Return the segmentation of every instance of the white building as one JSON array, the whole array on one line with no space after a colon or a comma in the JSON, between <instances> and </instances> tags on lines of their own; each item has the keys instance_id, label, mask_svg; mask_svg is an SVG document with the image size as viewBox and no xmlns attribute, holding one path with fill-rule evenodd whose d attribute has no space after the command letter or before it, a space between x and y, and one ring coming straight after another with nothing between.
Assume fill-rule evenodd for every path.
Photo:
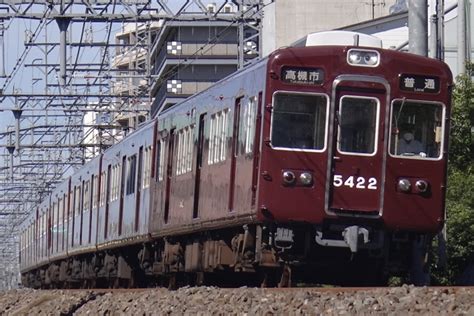
<instances>
[{"instance_id":1,"label":"white building","mask_svg":"<svg viewBox=\"0 0 474 316\"><path fill-rule=\"evenodd\" d=\"M381 38L385 48L408 50L408 15L407 11L408 5L408 0L389 0L355 1L334 0L330 2L319 0L278 0L266 7L264 17L264 36L262 47L265 55L278 48L290 45L307 34L319 31L337 29L350 30L373 35ZM445 10L450 11L445 15L444 34L444 51L445 61L450 67L455 77L458 73L457 60L457 10L456 5L458 0L445 0ZM469 5L470 1L466 0L467 6L467 45L472 57L474 57L470 43L474 41L474 33L470 22L474 17L474 7ZM428 0L428 19L435 13L436 0ZM430 26L428 23L429 33L431 34Z\"/></svg>"}]
</instances>

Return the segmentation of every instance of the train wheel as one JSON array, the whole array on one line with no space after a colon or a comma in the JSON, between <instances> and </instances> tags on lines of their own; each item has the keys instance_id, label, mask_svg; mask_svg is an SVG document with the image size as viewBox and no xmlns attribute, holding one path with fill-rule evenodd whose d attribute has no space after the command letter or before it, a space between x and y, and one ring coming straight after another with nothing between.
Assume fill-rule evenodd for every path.
<instances>
[{"instance_id":1,"label":"train wheel","mask_svg":"<svg viewBox=\"0 0 474 316\"><path fill-rule=\"evenodd\" d=\"M204 284L205 280L204 272L197 272L195 276L195 286L202 286Z\"/></svg>"},{"instance_id":2,"label":"train wheel","mask_svg":"<svg viewBox=\"0 0 474 316\"><path fill-rule=\"evenodd\" d=\"M168 290L176 290L177 288L177 275L174 273L168 277Z\"/></svg>"},{"instance_id":3,"label":"train wheel","mask_svg":"<svg viewBox=\"0 0 474 316\"><path fill-rule=\"evenodd\" d=\"M277 287L278 283L278 278L280 275L279 270L273 268L267 269L269 268L263 268L259 273L261 282L260 285L261 288L268 288Z\"/></svg>"},{"instance_id":4,"label":"train wheel","mask_svg":"<svg viewBox=\"0 0 474 316\"><path fill-rule=\"evenodd\" d=\"M278 287L281 288L287 287L291 287L291 268L289 265L285 264L285 265L283 268L283 269L280 281L278 284Z\"/></svg>"},{"instance_id":5,"label":"train wheel","mask_svg":"<svg viewBox=\"0 0 474 316\"><path fill-rule=\"evenodd\" d=\"M429 268L430 264L430 260L429 256L432 240L432 238L428 236L421 236L417 240L413 241L412 246L412 257L410 273L410 282L417 286L425 286L430 284L430 272Z\"/></svg>"}]
</instances>

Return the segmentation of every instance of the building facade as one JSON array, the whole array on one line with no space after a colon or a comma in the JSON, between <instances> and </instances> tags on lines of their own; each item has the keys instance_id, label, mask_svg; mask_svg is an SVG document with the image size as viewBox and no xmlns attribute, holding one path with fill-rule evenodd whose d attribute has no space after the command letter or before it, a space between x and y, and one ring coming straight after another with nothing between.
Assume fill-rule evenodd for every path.
<instances>
[{"instance_id":1,"label":"building facade","mask_svg":"<svg viewBox=\"0 0 474 316\"><path fill-rule=\"evenodd\" d=\"M158 112L171 106L198 92L203 90L224 77L236 71L238 67L238 29L236 24L231 22L215 21L173 21L164 23L157 34L150 56L152 64L152 70L153 78L151 86L151 94L154 98L151 108L151 116L155 116Z\"/></svg>"}]
</instances>

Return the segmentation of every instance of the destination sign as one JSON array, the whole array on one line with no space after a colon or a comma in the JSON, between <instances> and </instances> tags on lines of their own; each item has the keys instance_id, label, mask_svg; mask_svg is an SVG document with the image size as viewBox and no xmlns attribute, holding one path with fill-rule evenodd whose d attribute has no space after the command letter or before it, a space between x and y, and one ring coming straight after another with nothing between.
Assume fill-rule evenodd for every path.
<instances>
[{"instance_id":1,"label":"destination sign","mask_svg":"<svg viewBox=\"0 0 474 316\"><path fill-rule=\"evenodd\" d=\"M291 67L287 66L282 68L281 75L281 80L288 83L297 84L321 84L324 80L324 72L322 69L318 68Z\"/></svg>"},{"instance_id":2,"label":"destination sign","mask_svg":"<svg viewBox=\"0 0 474 316\"><path fill-rule=\"evenodd\" d=\"M440 82L438 77L423 76L417 75L406 74L402 74L399 79L400 89L406 91L418 92L427 93L438 93L440 89Z\"/></svg>"}]
</instances>

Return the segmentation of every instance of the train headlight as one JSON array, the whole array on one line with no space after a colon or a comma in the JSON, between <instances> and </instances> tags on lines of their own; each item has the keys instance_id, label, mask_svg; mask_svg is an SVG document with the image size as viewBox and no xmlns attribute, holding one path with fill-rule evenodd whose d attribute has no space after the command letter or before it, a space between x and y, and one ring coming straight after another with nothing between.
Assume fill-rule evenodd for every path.
<instances>
[{"instance_id":1,"label":"train headlight","mask_svg":"<svg viewBox=\"0 0 474 316\"><path fill-rule=\"evenodd\" d=\"M428 185L427 181L423 180L417 180L415 184L416 188L417 188L418 192L423 193L427 191L428 189Z\"/></svg>"},{"instance_id":2,"label":"train headlight","mask_svg":"<svg viewBox=\"0 0 474 316\"><path fill-rule=\"evenodd\" d=\"M305 186L311 186L313 182L313 178L310 172L304 172L300 174L299 179L302 185L303 184Z\"/></svg>"},{"instance_id":3,"label":"train headlight","mask_svg":"<svg viewBox=\"0 0 474 316\"><path fill-rule=\"evenodd\" d=\"M291 171L284 171L282 175L283 179L283 182L288 185L294 184L296 178L295 174Z\"/></svg>"},{"instance_id":4,"label":"train headlight","mask_svg":"<svg viewBox=\"0 0 474 316\"><path fill-rule=\"evenodd\" d=\"M347 56L347 60L348 64L355 66L372 67L376 67L379 65L380 61L380 55L378 51L372 50L350 49L348 52Z\"/></svg>"},{"instance_id":5,"label":"train headlight","mask_svg":"<svg viewBox=\"0 0 474 316\"><path fill-rule=\"evenodd\" d=\"M409 180L405 179L400 179L398 183L398 187L400 191L405 192L409 192L411 189L411 184Z\"/></svg>"}]
</instances>

